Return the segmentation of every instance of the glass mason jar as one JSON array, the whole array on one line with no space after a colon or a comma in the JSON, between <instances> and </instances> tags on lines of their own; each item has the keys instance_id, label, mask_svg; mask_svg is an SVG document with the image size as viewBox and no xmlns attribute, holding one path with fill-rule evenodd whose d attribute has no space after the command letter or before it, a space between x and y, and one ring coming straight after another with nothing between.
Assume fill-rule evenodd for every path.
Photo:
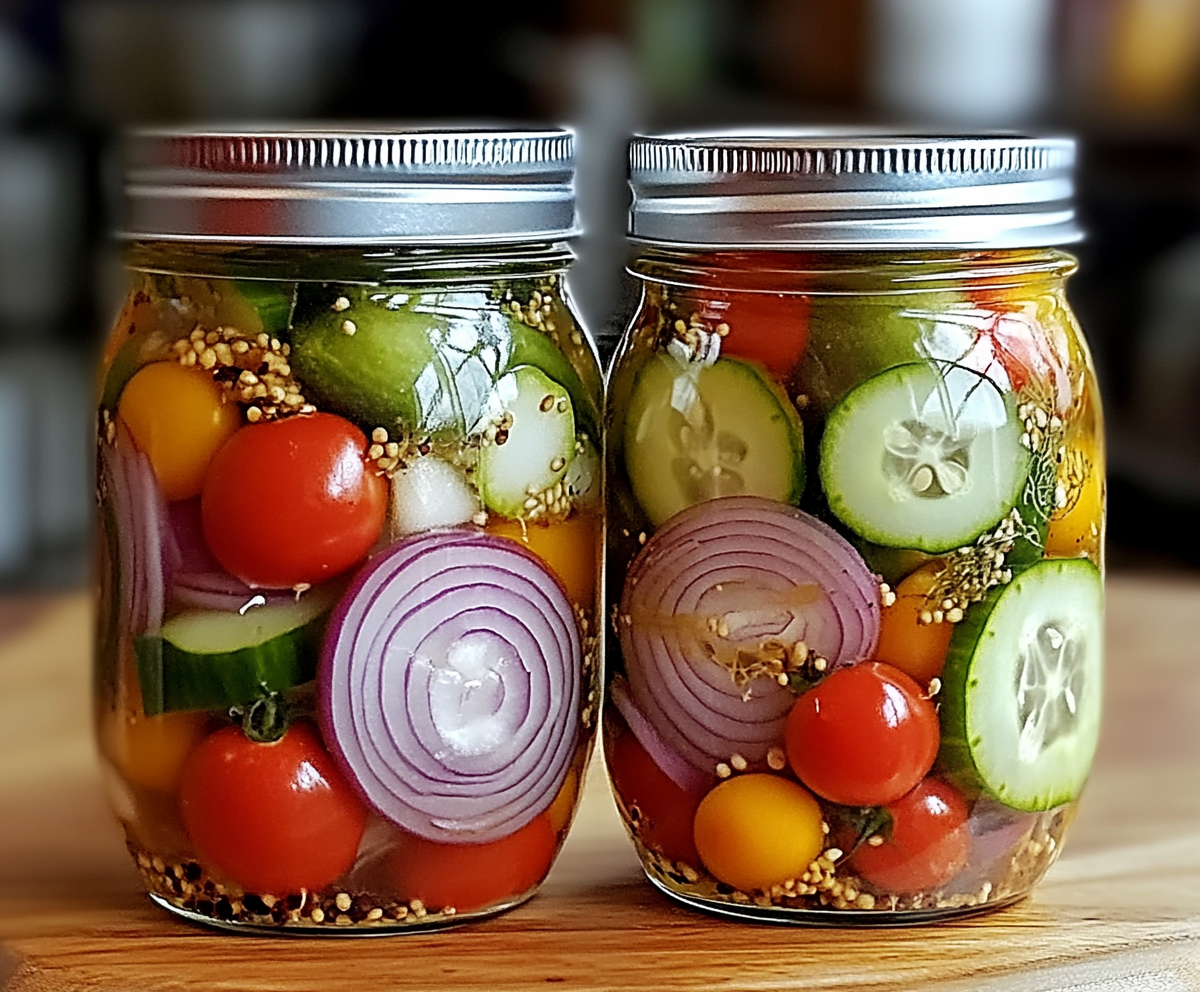
<instances>
[{"instance_id":1,"label":"glass mason jar","mask_svg":"<svg viewBox=\"0 0 1200 992\"><path fill-rule=\"evenodd\" d=\"M1060 852L1096 747L1101 704L1104 454L1099 397L1086 346L1063 292L1076 261L1055 246L1078 239L1070 204L1073 143L1012 137L944 139L793 134L758 139L725 135L634 140L632 231L643 298L612 365L607 416L608 608L612 613L604 729L606 757L621 812L650 882L686 904L732 916L802 923L893 924L949 917L1006 904L1028 893Z\"/></svg>"},{"instance_id":2,"label":"glass mason jar","mask_svg":"<svg viewBox=\"0 0 1200 992\"><path fill-rule=\"evenodd\" d=\"M231 928L283 928L322 933L380 933L443 925L505 910L531 896L550 869L577 805L599 700L598 583L601 543L600 378L596 356L562 292L574 222L571 135L565 131L323 131L275 133L145 132L129 142L127 260L133 283L102 360L98 447L100 530L96 719L111 797L152 900L182 916Z\"/></svg>"}]
</instances>

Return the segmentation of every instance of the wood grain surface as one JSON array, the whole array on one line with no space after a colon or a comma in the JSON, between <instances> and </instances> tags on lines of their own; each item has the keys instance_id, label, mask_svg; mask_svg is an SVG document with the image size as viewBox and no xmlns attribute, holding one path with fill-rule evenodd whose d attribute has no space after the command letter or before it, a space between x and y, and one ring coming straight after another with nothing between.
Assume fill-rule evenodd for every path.
<instances>
[{"instance_id":1,"label":"wood grain surface","mask_svg":"<svg viewBox=\"0 0 1200 992\"><path fill-rule=\"evenodd\" d=\"M1020 992L1178 992L1200 989L1200 582L1118 577L1109 583L1109 668L1106 727L1092 781L1064 855L1033 898L1004 911L944 925L899 930L809 929L734 924L675 907L642 881L598 767L593 767L580 817L553 874L535 900L501 918L440 933L380 939L246 937L221 935L176 921L146 901L105 801L91 742L88 697L89 618L84 598L8 601L0 609L0 988L13 992L65 990L294 990L627 989L1016 990Z\"/></svg>"}]
</instances>

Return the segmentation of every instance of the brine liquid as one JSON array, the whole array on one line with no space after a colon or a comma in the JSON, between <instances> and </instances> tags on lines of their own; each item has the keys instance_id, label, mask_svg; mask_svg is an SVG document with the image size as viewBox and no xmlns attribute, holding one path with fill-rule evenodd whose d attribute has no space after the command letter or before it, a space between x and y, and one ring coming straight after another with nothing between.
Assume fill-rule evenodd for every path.
<instances>
[{"instance_id":1,"label":"brine liquid","mask_svg":"<svg viewBox=\"0 0 1200 992\"><path fill-rule=\"evenodd\" d=\"M601 493L599 377L593 351L563 301L558 268L481 280L453 271L454 282L288 281L215 278L139 270L103 358L97 444L100 518L96 717L109 793L149 893L165 907L210 924L361 932L440 925L505 909L529 897L549 871L575 810L598 715ZM348 674L363 661L382 665L373 683ZM331 713L331 698L345 690L348 709ZM374 609L363 591L374 568Z\"/></svg>"},{"instance_id":2,"label":"brine liquid","mask_svg":"<svg viewBox=\"0 0 1200 992\"><path fill-rule=\"evenodd\" d=\"M1094 750L1100 702L1100 597L1104 526L1104 454L1099 396L1086 348L1061 290L1073 260L1056 252L841 258L752 252L702 256L661 252L636 263L646 293L613 365L608 399L608 691L603 733L616 800L649 880L689 904L737 915L802 922L911 922L1003 904L1028 893L1058 855ZM837 728L830 706L847 669L870 663L898 708L878 721L913 724L912 741L932 733L933 744L908 767L887 768L893 747L856 746L853 761L831 741L873 740L870 720ZM829 567L838 580L795 579ZM852 610L847 604L866 588L871 602ZM861 623L870 651L849 641Z\"/></svg>"}]
</instances>

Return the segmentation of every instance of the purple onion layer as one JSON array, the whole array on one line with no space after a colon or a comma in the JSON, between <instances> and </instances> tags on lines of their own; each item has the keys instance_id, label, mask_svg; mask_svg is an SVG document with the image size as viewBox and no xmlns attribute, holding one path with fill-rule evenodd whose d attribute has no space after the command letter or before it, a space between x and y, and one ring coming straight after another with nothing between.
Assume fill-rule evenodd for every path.
<instances>
[{"instance_id":1,"label":"purple onion layer","mask_svg":"<svg viewBox=\"0 0 1200 992\"><path fill-rule=\"evenodd\" d=\"M439 842L485 843L514 833L548 807L565 781L577 743L583 650L576 620L563 588L540 560L509 539L466 530L427 533L398 543L368 562L331 616L318 677L320 718L326 742L348 777L382 815L412 833Z\"/></svg>"},{"instance_id":2,"label":"purple onion layer","mask_svg":"<svg viewBox=\"0 0 1200 992\"><path fill-rule=\"evenodd\" d=\"M794 507L760 497L744 496L705 501L680 512L655 533L628 569L619 614L619 637L633 701L668 747L707 774L737 753L751 763L762 763L770 746L782 742L784 723L794 701L793 693L767 674L755 674L755 660L800 642L835 666L869 657L877 645L880 613L878 582L853 547L832 528Z\"/></svg>"}]
</instances>

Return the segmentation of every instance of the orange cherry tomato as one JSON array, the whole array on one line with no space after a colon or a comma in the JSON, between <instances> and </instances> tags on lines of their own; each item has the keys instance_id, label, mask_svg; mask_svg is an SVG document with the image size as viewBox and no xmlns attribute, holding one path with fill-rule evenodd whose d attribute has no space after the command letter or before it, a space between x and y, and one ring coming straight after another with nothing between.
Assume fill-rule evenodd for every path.
<instances>
[{"instance_id":1,"label":"orange cherry tomato","mask_svg":"<svg viewBox=\"0 0 1200 992\"><path fill-rule=\"evenodd\" d=\"M387 515L388 485L365 461L367 443L364 434L347 420L331 414L319 413L245 427L233 436L214 458L204 485L201 502L204 531L211 552L229 572L253 586L284 588L323 582L360 562L377 540Z\"/></svg>"},{"instance_id":2,"label":"orange cherry tomato","mask_svg":"<svg viewBox=\"0 0 1200 992\"><path fill-rule=\"evenodd\" d=\"M941 738L936 710L917 683L902 671L880 662L865 662L841 668L799 698L789 714L784 733L789 763L802 782L818 795L833 802L850 806L875 806L893 802L916 786L933 765Z\"/></svg>"},{"instance_id":3,"label":"orange cherry tomato","mask_svg":"<svg viewBox=\"0 0 1200 992\"><path fill-rule=\"evenodd\" d=\"M593 515L576 513L564 521L552 524L528 523L523 530L520 522L495 515L490 516L486 531L517 541L544 561L561 581L570 599L581 606L594 607L599 556L598 537L600 531L599 522Z\"/></svg>"},{"instance_id":4,"label":"orange cherry tomato","mask_svg":"<svg viewBox=\"0 0 1200 992\"><path fill-rule=\"evenodd\" d=\"M879 641L874 660L887 663L903 671L922 685L940 675L945 663L953 628L951 623L921 623L921 614L931 609L926 598L938 575L945 567L943 562L933 561L909 574L896 588L896 601L882 611Z\"/></svg>"},{"instance_id":5,"label":"orange cherry tomato","mask_svg":"<svg viewBox=\"0 0 1200 992\"><path fill-rule=\"evenodd\" d=\"M146 365L130 378L121 394L118 410L139 449L147 455L164 496L169 502L196 496L201 490L207 470L217 452L241 425L241 414L236 402L227 402L220 387L206 371L166 361Z\"/></svg>"},{"instance_id":6,"label":"orange cherry tomato","mask_svg":"<svg viewBox=\"0 0 1200 992\"><path fill-rule=\"evenodd\" d=\"M694 822L695 843L705 866L714 877L745 892L764 890L793 878L800 878L822 849L824 838L821 809L813 796L792 780L774 774L754 773L732 778L715 787L699 805Z\"/></svg>"},{"instance_id":7,"label":"orange cherry tomato","mask_svg":"<svg viewBox=\"0 0 1200 992\"><path fill-rule=\"evenodd\" d=\"M180 711L154 716L146 716L139 713L112 714L112 722L107 729L108 744L117 767L132 784L173 794L177 789L184 764L191 751L204 735L211 721L209 714L201 711Z\"/></svg>"},{"instance_id":8,"label":"orange cherry tomato","mask_svg":"<svg viewBox=\"0 0 1200 992\"><path fill-rule=\"evenodd\" d=\"M906 795L885 807L891 823L881 834L883 842L875 847L865 842L855 850L849 861L850 867L872 885L889 893L904 894L934 890L949 881L965 867L970 851L971 837L967 824L968 808L962 796L950 786L936 779L926 779Z\"/></svg>"},{"instance_id":9,"label":"orange cherry tomato","mask_svg":"<svg viewBox=\"0 0 1200 992\"><path fill-rule=\"evenodd\" d=\"M239 726L225 726L196 746L184 765L180 785L180 809L184 825L201 861L208 863L249 891L277 895L324 888L352 868L366 824L368 811L336 767L313 727L307 723L296 723L275 743L258 743L246 737Z\"/></svg>"},{"instance_id":10,"label":"orange cherry tomato","mask_svg":"<svg viewBox=\"0 0 1200 992\"><path fill-rule=\"evenodd\" d=\"M547 814L543 813L514 833L497 841L481 844L447 844L409 835L400 843L393 858L393 874L397 893L406 900L419 899L431 908L454 907L458 913L469 912L514 899L528 892L542 881L551 868L557 845L557 837Z\"/></svg>"},{"instance_id":11,"label":"orange cherry tomato","mask_svg":"<svg viewBox=\"0 0 1200 992\"><path fill-rule=\"evenodd\" d=\"M646 847L659 852L669 859L695 866L701 864L693 838L693 820L701 798L682 789L660 769L632 733L626 732L608 741L607 762L614 789L624 807L636 821L638 837Z\"/></svg>"}]
</instances>

